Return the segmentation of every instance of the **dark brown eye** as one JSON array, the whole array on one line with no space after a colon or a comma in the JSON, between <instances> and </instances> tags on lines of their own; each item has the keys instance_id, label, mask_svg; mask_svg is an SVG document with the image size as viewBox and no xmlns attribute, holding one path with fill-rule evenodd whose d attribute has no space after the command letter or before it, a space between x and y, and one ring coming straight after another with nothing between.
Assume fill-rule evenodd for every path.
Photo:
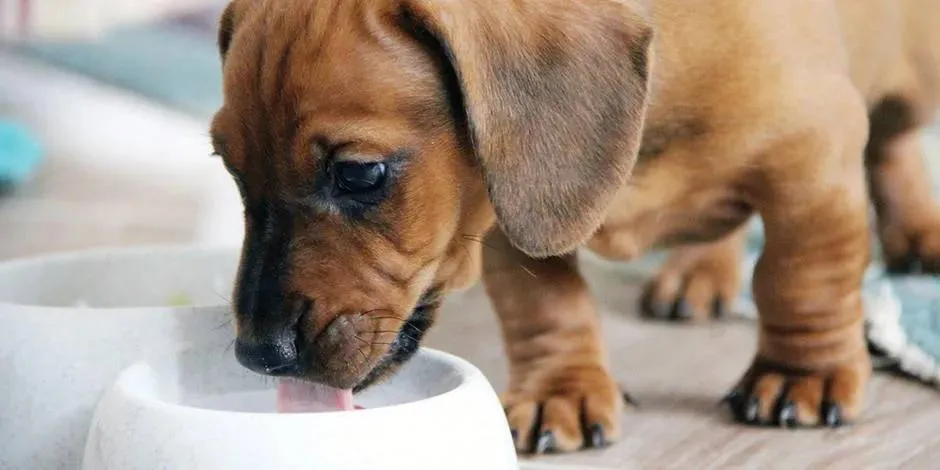
<instances>
[{"instance_id":1,"label":"dark brown eye","mask_svg":"<svg viewBox=\"0 0 940 470\"><path fill-rule=\"evenodd\" d=\"M385 182L387 177L387 167L385 163L381 162L336 162L334 165L334 172L336 185L342 191L348 193L360 193L372 191L381 188Z\"/></svg>"}]
</instances>

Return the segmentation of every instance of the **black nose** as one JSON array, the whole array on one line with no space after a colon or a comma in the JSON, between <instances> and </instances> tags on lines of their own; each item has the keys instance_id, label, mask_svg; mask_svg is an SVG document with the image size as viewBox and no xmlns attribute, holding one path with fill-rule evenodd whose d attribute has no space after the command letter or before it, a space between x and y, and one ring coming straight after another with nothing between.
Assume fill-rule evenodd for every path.
<instances>
[{"instance_id":1,"label":"black nose","mask_svg":"<svg viewBox=\"0 0 940 470\"><path fill-rule=\"evenodd\" d=\"M292 331L274 336L263 338L259 341L245 340L240 338L236 340L235 349L236 358L244 367L261 374L273 376L288 376L295 375L298 371L299 365L298 354L295 342L296 334Z\"/></svg>"}]
</instances>

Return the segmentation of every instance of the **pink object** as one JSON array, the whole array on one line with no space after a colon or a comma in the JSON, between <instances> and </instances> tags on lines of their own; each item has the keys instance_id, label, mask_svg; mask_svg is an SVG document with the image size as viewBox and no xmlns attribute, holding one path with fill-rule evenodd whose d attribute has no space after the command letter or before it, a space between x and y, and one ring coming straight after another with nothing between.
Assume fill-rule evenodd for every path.
<instances>
[{"instance_id":1,"label":"pink object","mask_svg":"<svg viewBox=\"0 0 940 470\"><path fill-rule=\"evenodd\" d=\"M278 382L277 391L277 413L304 413L338 411L350 411L358 408L354 405L352 391L348 389L339 389L319 384L292 379L282 379Z\"/></svg>"}]
</instances>

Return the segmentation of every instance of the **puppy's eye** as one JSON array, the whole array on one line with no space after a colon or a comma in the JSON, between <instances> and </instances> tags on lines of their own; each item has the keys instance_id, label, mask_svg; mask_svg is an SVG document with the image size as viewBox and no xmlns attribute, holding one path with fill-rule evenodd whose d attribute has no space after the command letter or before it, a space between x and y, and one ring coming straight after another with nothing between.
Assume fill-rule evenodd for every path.
<instances>
[{"instance_id":1,"label":"puppy's eye","mask_svg":"<svg viewBox=\"0 0 940 470\"><path fill-rule=\"evenodd\" d=\"M344 192L351 193L360 193L374 190L380 188L385 182L387 175L387 167L385 163L381 162L336 162L334 166L335 181L338 188Z\"/></svg>"}]
</instances>

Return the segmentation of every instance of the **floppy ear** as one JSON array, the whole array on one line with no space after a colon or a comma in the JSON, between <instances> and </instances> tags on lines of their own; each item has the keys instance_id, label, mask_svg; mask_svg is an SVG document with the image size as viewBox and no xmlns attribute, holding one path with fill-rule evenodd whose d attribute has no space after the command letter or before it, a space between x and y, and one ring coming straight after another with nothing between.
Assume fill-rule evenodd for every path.
<instances>
[{"instance_id":1,"label":"floppy ear","mask_svg":"<svg viewBox=\"0 0 940 470\"><path fill-rule=\"evenodd\" d=\"M457 112L465 122L469 142L480 164L500 227L517 248L536 258L573 251L597 230L608 204L630 176L639 146L646 106L648 86L648 56L653 31L639 15L619 0L557 0L498 2L483 0L403 0L400 20L404 28L442 57L454 78Z\"/></svg>"},{"instance_id":2,"label":"floppy ear","mask_svg":"<svg viewBox=\"0 0 940 470\"><path fill-rule=\"evenodd\" d=\"M236 20L236 7L235 2L230 2L222 14L219 23L219 27L217 40L217 44L220 55L223 61L227 55L235 30Z\"/></svg>"}]
</instances>

